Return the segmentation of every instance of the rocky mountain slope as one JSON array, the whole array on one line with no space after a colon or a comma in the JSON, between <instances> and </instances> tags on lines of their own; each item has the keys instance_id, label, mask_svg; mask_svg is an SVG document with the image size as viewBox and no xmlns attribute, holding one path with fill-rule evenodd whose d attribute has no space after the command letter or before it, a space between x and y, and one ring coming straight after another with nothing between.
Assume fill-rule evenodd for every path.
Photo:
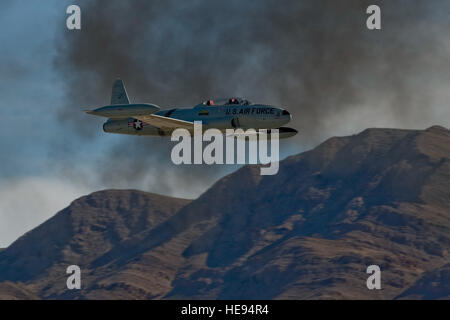
<instances>
[{"instance_id":1,"label":"rocky mountain slope","mask_svg":"<svg viewBox=\"0 0 450 320\"><path fill-rule=\"evenodd\" d=\"M450 263L444 266L425 273L415 284L397 298L404 299L443 299L450 300Z\"/></svg>"},{"instance_id":2,"label":"rocky mountain slope","mask_svg":"<svg viewBox=\"0 0 450 320\"><path fill-rule=\"evenodd\" d=\"M357 135L330 139L312 150L281 161L279 174L272 176L260 176L258 166L247 166L221 180L193 202L136 191L102 191L79 199L47 222L23 236L0 254L0 283L19 286L33 295L48 299L217 299L382 299L449 298L448 264L450 260L450 130L438 126L423 130L368 129ZM66 267L74 263L82 268L82 290L72 291L66 289ZM382 290L368 290L366 286L366 267L373 264L379 265L382 271Z\"/></svg>"},{"instance_id":3,"label":"rocky mountain slope","mask_svg":"<svg viewBox=\"0 0 450 320\"><path fill-rule=\"evenodd\" d=\"M87 287L102 288L103 282L98 280L111 275L113 279L123 277L129 287L127 291L127 297L132 297L134 290L138 291L141 285L153 286L152 282L157 281L159 286L164 287L164 281L154 274L157 269L146 271L147 266L143 265L141 270L132 271L132 262L127 266L131 269L113 270L106 268L91 269L92 262L123 243L136 244L157 226L174 214L182 207L189 203L188 200L172 198L133 190L127 191L109 190L111 191L98 192L74 201L71 205L40 226L21 237L4 252L0 252L0 281L5 280L26 283L29 289L37 293L44 298L71 298L76 292L67 291L66 284L67 275L66 270L69 265L77 265L81 267L83 284ZM120 281L113 284L114 292L120 297ZM145 284L147 277L150 282ZM108 291L109 285L104 284ZM99 299L103 297L99 292ZM164 272L162 264L160 268Z\"/></svg>"},{"instance_id":4,"label":"rocky mountain slope","mask_svg":"<svg viewBox=\"0 0 450 320\"><path fill-rule=\"evenodd\" d=\"M36 300L40 298L25 286L25 285L18 283L18 284L6 281L7 282L4 282L0 283L0 300Z\"/></svg>"}]
</instances>

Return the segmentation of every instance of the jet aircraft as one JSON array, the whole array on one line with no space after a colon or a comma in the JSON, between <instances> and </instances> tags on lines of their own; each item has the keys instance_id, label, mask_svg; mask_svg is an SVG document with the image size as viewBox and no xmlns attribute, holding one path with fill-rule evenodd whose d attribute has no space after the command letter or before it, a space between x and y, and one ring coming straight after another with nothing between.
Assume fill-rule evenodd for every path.
<instances>
[{"instance_id":1,"label":"jet aircraft","mask_svg":"<svg viewBox=\"0 0 450 320\"><path fill-rule=\"evenodd\" d=\"M279 138L288 138L297 134L297 130L282 126L291 121L291 114L283 108L262 104L254 104L245 99L234 97L216 100L209 99L191 108L173 108L163 111L158 105L145 103L131 104L122 80L117 79L113 86L111 100L111 104L92 110L85 110L87 114L108 118L103 127L104 132L144 136L170 136L175 129L183 128L192 133L194 129L194 121L202 121L202 129L216 128L225 133L226 129L258 129L266 129L269 136L271 129L279 129Z\"/></svg>"}]
</instances>

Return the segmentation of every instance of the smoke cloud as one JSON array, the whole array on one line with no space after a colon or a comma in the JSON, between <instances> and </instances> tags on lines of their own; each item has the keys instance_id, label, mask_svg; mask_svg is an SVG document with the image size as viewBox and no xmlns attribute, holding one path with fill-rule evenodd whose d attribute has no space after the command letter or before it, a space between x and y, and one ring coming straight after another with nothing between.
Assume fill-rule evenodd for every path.
<instances>
[{"instance_id":1,"label":"smoke cloud","mask_svg":"<svg viewBox=\"0 0 450 320\"><path fill-rule=\"evenodd\" d=\"M377 1L382 10L382 31L371 31L366 28L366 8L373 2L360 0L284 1L265 0L256 2L230 1L98 1L76 1L82 10L82 31L62 31L58 38L59 55L54 64L64 80L67 105L59 112L60 119L84 141L102 143L97 137L101 126L100 120L84 115L81 109L108 104L112 82L118 77L124 80L131 100L135 102L151 102L163 107L192 106L210 97L244 96L252 101L283 106L293 114L291 126L301 131L298 136L282 144L282 148L299 151L313 146L329 136L354 133L367 127L423 128L434 124L449 125L449 114L444 103L450 98L445 87L449 79L449 21L442 12L449 12L450 6L446 1ZM151 191L180 195L180 190L200 190L233 168L218 166L196 166L174 167L169 160L172 145L167 139L154 138L118 137L116 145L103 151L96 164L96 172L105 186L127 185L137 181ZM64 141L56 141L55 145L74 153Z\"/></svg>"}]
</instances>

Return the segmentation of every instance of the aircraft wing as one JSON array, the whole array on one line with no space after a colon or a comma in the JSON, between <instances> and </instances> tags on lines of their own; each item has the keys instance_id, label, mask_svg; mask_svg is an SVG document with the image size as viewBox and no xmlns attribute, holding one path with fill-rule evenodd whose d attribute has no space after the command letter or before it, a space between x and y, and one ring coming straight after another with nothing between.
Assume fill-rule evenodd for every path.
<instances>
[{"instance_id":1,"label":"aircraft wing","mask_svg":"<svg viewBox=\"0 0 450 320\"><path fill-rule=\"evenodd\" d=\"M182 128L190 130L193 130L194 126L193 122L161 116L153 114L149 114L151 115L132 116L135 118L156 127L163 129L173 129Z\"/></svg>"}]
</instances>

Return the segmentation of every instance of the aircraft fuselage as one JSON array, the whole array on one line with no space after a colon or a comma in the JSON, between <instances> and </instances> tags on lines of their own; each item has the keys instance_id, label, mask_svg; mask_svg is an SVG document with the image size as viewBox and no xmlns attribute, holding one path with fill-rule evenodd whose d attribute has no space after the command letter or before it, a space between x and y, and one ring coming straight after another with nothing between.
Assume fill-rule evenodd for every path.
<instances>
[{"instance_id":1,"label":"aircraft fuselage","mask_svg":"<svg viewBox=\"0 0 450 320\"><path fill-rule=\"evenodd\" d=\"M159 106L146 103L130 104L122 79L117 79L112 87L111 104L94 110L85 110L89 114L109 118L103 126L104 132L144 136L166 136L171 135L173 131L179 128L187 129L192 133L195 121L201 121L203 130L214 128L224 132L228 129L253 129L257 130L264 129L279 129L280 138L290 137L296 134L297 130L291 128L281 127L291 121L291 114L283 108L262 104L254 104L244 99L233 97L216 101L210 99L191 108L176 108L161 110Z\"/></svg>"},{"instance_id":2,"label":"aircraft fuselage","mask_svg":"<svg viewBox=\"0 0 450 320\"><path fill-rule=\"evenodd\" d=\"M273 106L256 104L247 106L241 105L205 106L197 106L193 108L176 108L168 110L161 110L153 114L170 118L181 119L192 122L197 121L202 121L203 129L215 128L224 131L227 129L235 129L239 128L246 129L252 128L256 130L261 129L272 129L279 128L288 123L291 119L291 115L285 110L281 108ZM124 119L115 119L116 114L112 114L107 122L103 126L105 132L138 135L157 135L161 136L170 135L173 130L163 130L131 117ZM124 107L119 107L117 111L125 115Z\"/></svg>"}]
</instances>

